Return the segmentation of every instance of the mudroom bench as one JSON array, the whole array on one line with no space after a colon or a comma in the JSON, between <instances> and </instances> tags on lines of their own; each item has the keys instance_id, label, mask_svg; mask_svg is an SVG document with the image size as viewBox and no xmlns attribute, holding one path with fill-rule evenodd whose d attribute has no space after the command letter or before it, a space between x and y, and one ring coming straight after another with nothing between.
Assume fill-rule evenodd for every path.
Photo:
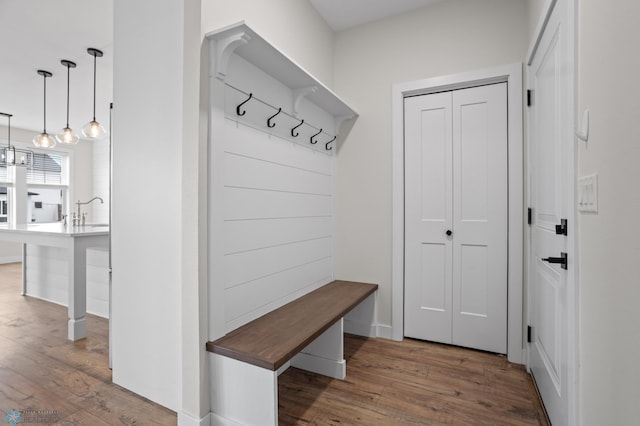
<instances>
[{"instance_id":1,"label":"mudroom bench","mask_svg":"<svg viewBox=\"0 0 640 426\"><path fill-rule=\"evenodd\" d=\"M377 290L377 284L372 284L344 281L333 281L234 330L218 340L208 342L206 346L212 357L213 378L214 382L212 400L213 404L212 411L216 418L216 424L278 424L277 376L289 366L296 367L343 380L346 374L346 363L343 356L343 317Z\"/></svg>"}]
</instances>

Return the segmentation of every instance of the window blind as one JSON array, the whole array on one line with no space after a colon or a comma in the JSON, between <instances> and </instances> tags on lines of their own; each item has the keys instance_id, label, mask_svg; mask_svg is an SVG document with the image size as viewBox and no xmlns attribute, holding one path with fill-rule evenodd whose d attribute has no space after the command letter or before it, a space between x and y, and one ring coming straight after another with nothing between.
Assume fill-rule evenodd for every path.
<instances>
[{"instance_id":1,"label":"window blind","mask_svg":"<svg viewBox=\"0 0 640 426\"><path fill-rule=\"evenodd\" d=\"M55 153L34 153L33 158L33 166L27 170L27 184L62 184L63 179L62 172L63 156Z\"/></svg>"}]
</instances>

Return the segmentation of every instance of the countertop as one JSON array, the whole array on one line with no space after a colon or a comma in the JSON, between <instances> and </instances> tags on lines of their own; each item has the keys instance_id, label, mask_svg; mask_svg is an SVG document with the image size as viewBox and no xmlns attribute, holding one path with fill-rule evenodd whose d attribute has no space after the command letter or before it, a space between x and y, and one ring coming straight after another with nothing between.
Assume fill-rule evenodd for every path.
<instances>
[{"instance_id":1,"label":"countertop","mask_svg":"<svg viewBox=\"0 0 640 426\"><path fill-rule=\"evenodd\" d=\"M110 227L106 224L88 224L81 226L64 225L59 223L41 223L14 225L0 224L0 233L4 233L38 235L76 237L95 236L108 235Z\"/></svg>"}]
</instances>

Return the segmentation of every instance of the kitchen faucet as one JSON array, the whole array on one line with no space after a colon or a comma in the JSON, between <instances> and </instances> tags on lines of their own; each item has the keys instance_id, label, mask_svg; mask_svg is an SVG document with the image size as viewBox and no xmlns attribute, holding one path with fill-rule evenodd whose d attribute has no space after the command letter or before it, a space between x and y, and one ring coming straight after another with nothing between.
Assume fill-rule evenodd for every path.
<instances>
[{"instance_id":1,"label":"kitchen faucet","mask_svg":"<svg viewBox=\"0 0 640 426\"><path fill-rule=\"evenodd\" d=\"M77 216L74 220L74 225L80 225L81 218L83 219L82 223L84 226L84 217L81 213L81 205L85 205L90 203L94 201L95 200L99 200L103 205L104 201L101 197L93 197L93 198L85 202L80 202L78 199L77 206Z\"/></svg>"}]
</instances>

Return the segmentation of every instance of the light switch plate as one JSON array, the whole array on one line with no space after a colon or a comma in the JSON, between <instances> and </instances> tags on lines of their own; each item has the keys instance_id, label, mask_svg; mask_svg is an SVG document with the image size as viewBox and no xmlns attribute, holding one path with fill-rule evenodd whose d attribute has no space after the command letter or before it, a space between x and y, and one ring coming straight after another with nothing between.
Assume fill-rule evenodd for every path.
<instances>
[{"instance_id":1,"label":"light switch plate","mask_svg":"<svg viewBox=\"0 0 640 426\"><path fill-rule=\"evenodd\" d=\"M598 173L582 177L579 179L578 208L580 212L598 213Z\"/></svg>"}]
</instances>

